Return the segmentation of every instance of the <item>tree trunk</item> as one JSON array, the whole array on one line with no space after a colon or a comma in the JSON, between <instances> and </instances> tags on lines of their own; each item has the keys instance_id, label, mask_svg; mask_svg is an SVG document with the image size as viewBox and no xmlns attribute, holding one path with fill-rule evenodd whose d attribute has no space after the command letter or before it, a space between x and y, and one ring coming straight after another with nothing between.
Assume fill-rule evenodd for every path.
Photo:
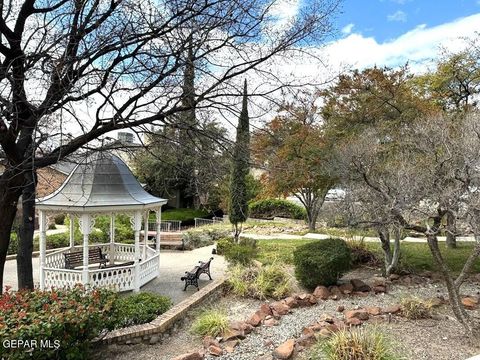
<instances>
[{"instance_id":1,"label":"tree trunk","mask_svg":"<svg viewBox=\"0 0 480 360\"><path fill-rule=\"evenodd\" d=\"M467 314L461 301L459 289L461 287L457 287L449 269L445 262L438 246L438 240L436 235L427 235L428 244L434 259L440 270L444 278L449 297L450 304L456 318L463 326L470 337L474 339L480 335L480 326Z\"/></svg>"},{"instance_id":2,"label":"tree trunk","mask_svg":"<svg viewBox=\"0 0 480 360\"><path fill-rule=\"evenodd\" d=\"M0 178L0 295L3 291L3 285L4 271L7 253L10 242L10 238L14 220L17 210L17 203L21 193L21 183L19 174L15 175L6 170Z\"/></svg>"},{"instance_id":3,"label":"tree trunk","mask_svg":"<svg viewBox=\"0 0 480 360\"><path fill-rule=\"evenodd\" d=\"M448 211L446 215L446 231L447 229L446 238L446 246L449 248L455 248L457 247L456 240L456 220L455 215L452 211Z\"/></svg>"},{"instance_id":4,"label":"tree trunk","mask_svg":"<svg viewBox=\"0 0 480 360\"><path fill-rule=\"evenodd\" d=\"M309 231L315 231L316 229L316 222L318 214L313 210L311 208L307 208L307 220Z\"/></svg>"},{"instance_id":5,"label":"tree trunk","mask_svg":"<svg viewBox=\"0 0 480 360\"><path fill-rule=\"evenodd\" d=\"M33 290L34 286L33 275L32 257L33 247L34 225L35 215L35 198L36 178L35 174L29 173L26 177L27 184L24 188L22 195L22 222L20 226L20 236L17 257L17 269L18 289L29 289Z\"/></svg>"},{"instance_id":6,"label":"tree trunk","mask_svg":"<svg viewBox=\"0 0 480 360\"><path fill-rule=\"evenodd\" d=\"M395 229L394 240L394 244L393 255L392 253L390 241L390 231L386 228L377 230L380 240L385 259L384 260L385 265L384 272L384 276L388 276L397 268L400 254L400 241L401 233L399 229Z\"/></svg>"}]
</instances>

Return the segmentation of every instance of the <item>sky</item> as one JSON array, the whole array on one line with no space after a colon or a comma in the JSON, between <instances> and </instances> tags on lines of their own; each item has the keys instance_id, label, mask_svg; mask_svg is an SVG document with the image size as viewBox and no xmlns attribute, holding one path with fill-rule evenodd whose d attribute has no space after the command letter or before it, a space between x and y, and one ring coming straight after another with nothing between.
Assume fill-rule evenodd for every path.
<instances>
[{"instance_id":1,"label":"sky","mask_svg":"<svg viewBox=\"0 0 480 360\"><path fill-rule=\"evenodd\" d=\"M329 61L335 65L341 62L360 68L374 65L395 67L410 62L414 71L426 71L428 64L439 54L440 46L452 51L457 51L465 45L460 38L465 37L472 37L476 31L480 31L480 0L344 0L341 12L337 17L335 24L338 30L338 38L330 44L328 51Z\"/></svg>"}]
</instances>

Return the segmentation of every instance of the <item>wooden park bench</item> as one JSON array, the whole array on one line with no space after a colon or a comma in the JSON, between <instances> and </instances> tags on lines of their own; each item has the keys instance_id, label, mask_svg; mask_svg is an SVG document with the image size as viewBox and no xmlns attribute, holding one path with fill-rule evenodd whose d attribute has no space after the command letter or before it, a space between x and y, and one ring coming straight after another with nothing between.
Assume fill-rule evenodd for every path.
<instances>
[{"instance_id":1,"label":"wooden park bench","mask_svg":"<svg viewBox=\"0 0 480 360\"><path fill-rule=\"evenodd\" d=\"M200 275L202 274L206 274L208 275L210 280L212 280L212 278L210 272L210 264L213 259L213 257L206 262L199 261L199 265L195 266L191 271L187 271L185 272L185 276L181 277L181 281L185 281L185 285L184 290L185 291L189 285L193 285L197 288L197 292L199 290L198 281Z\"/></svg>"},{"instance_id":2,"label":"wooden park bench","mask_svg":"<svg viewBox=\"0 0 480 360\"><path fill-rule=\"evenodd\" d=\"M65 260L65 269L73 269L76 267L83 265L83 254L82 250L77 252L66 253L64 254ZM95 248L89 249L88 256L89 258L87 263L92 264L98 263L100 268L105 268L108 261L105 256L102 252L100 248Z\"/></svg>"}]
</instances>

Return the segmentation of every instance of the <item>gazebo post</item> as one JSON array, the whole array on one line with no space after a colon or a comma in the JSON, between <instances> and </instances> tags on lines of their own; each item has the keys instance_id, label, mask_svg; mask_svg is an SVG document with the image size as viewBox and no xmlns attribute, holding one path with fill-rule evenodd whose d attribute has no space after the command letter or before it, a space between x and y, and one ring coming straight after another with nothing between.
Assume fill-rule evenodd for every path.
<instances>
[{"instance_id":1,"label":"gazebo post","mask_svg":"<svg viewBox=\"0 0 480 360\"><path fill-rule=\"evenodd\" d=\"M69 238L70 242L70 248L71 250L74 246L74 227L75 217L70 212L69 216L70 222L69 226L70 232Z\"/></svg>"},{"instance_id":2,"label":"gazebo post","mask_svg":"<svg viewBox=\"0 0 480 360\"><path fill-rule=\"evenodd\" d=\"M140 288L140 234L142 219L142 211L135 211L134 216L134 223L135 245L135 257L134 280L134 287L133 292L139 292Z\"/></svg>"},{"instance_id":3,"label":"gazebo post","mask_svg":"<svg viewBox=\"0 0 480 360\"><path fill-rule=\"evenodd\" d=\"M156 221L157 225L156 230L156 252L159 253L160 251L160 243L161 225L161 207L156 210Z\"/></svg>"},{"instance_id":4,"label":"gazebo post","mask_svg":"<svg viewBox=\"0 0 480 360\"><path fill-rule=\"evenodd\" d=\"M147 258L147 250L148 234L149 228L148 224L149 216L149 210L146 210L144 216L144 238L143 255L143 259L146 260Z\"/></svg>"},{"instance_id":5,"label":"gazebo post","mask_svg":"<svg viewBox=\"0 0 480 360\"><path fill-rule=\"evenodd\" d=\"M115 214L111 212L110 217L110 237L109 256L109 262L110 264L114 264L115 258L115 243L114 245L115 239Z\"/></svg>"},{"instance_id":6,"label":"gazebo post","mask_svg":"<svg viewBox=\"0 0 480 360\"><path fill-rule=\"evenodd\" d=\"M45 266L46 244L46 215L44 211L40 210L39 213L39 225L40 235L39 239L40 255L40 289L43 290L45 289L45 272L44 270Z\"/></svg>"},{"instance_id":7,"label":"gazebo post","mask_svg":"<svg viewBox=\"0 0 480 360\"><path fill-rule=\"evenodd\" d=\"M83 236L83 259L82 282L86 287L89 283L89 273L88 269L89 261L89 250L88 246L89 240L89 235L91 231L92 224L91 223L91 214L81 214L81 228Z\"/></svg>"}]
</instances>

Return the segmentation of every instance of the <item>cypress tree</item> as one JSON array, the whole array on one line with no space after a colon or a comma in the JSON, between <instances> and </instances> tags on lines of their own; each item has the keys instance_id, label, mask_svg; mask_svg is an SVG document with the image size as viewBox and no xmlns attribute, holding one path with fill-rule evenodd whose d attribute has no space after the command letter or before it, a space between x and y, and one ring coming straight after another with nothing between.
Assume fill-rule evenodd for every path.
<instances>
[{"instance_id":1,"label":"cypress tree","mask_svg":"<svg viewBox=\"0 0 480 360\"><path fill-rule=\"evenodd\" d=\"M242 223L246 221L248 215L247 192L246 176L249 172L250 148L249 118L248 113L247 88L247 82L245 79L244 86L242 108L239 119L236 136L236 140L233 153L230 186L230 199L229 220L234 225L235 231L234 237L236 242L238 242L242 227Z\"/></svg>"}]
</instances>

